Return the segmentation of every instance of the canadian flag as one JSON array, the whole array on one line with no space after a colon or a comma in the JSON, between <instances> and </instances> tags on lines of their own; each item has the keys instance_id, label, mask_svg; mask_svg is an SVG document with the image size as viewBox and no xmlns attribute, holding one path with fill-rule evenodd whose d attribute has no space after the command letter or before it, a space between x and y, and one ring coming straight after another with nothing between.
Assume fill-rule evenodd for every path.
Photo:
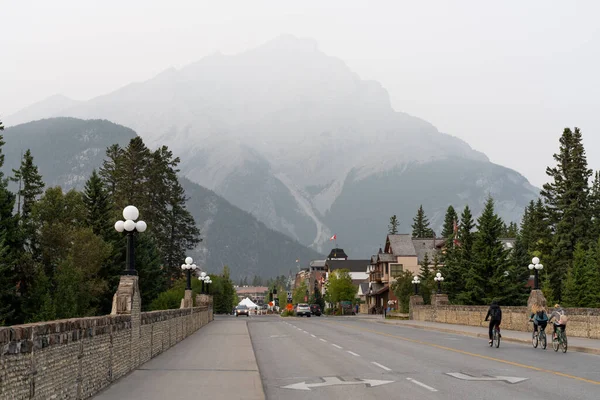
<instances>
[{"instance_id":1,"label":"canadian flag","mask_svg":"<svg viewBox=\"0 0 600 400\"><path fill-rule=\"evenodd\" d=\"M336 240L337 236L334 234L329 240L331 241Z\"/></svg>"}]
</instances>

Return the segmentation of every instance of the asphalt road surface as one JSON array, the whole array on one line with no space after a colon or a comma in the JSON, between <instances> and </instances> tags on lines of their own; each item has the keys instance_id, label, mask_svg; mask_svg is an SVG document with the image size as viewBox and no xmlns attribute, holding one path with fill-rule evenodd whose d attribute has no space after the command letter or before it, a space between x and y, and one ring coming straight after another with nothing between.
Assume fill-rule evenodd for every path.
<instances>
[{"instance_id":1,"label":"asphalt road surface","mask_svg":"<svg viewBox=\"0 0 600 400\"><path fill-rule=\"evenodd\" d=\"M267 399L504 399L600 399L600 356L573 352L555 353L550 346L545 350L524 345L503 342L498 349L488 347L487 340L418 329L388 325L352 318L313 317L309 318L280 318L276 316L264 316L236 321L241 324L247 324Z\"/></svg>"}]
</instances>

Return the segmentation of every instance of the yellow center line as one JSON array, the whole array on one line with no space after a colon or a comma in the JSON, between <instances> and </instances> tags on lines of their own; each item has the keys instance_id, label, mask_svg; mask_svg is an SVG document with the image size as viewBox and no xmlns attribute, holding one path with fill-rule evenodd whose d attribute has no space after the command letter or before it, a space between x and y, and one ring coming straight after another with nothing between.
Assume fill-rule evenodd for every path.
<instances>
[{"instance_id":1,"label":"yellow center line","mask_svg":"<svg viewBox=\"0 0 600 400\"><path fill-rule=\"evenodd\" d=\"M330 322L347 327L377 334L410 342L420 344L437 348L461 354L502 363L514 366L546 373L548 373L567 378L581 381L593 384L600 385L600 381L597 381L576 376L552 370L528 365L506 360L496 358L479 354L457 349L423 341L387 333L371 329L353 326L338 322L332 321Z\"/></svg>"}]
</instances>

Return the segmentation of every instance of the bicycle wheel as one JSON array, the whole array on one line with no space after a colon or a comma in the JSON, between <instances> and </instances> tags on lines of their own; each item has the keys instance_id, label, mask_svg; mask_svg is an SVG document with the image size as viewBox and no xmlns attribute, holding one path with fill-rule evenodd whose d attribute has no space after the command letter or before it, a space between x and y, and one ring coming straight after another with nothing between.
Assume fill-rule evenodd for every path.
<instances>
[{"instance_id":1,"label":"bicycle wheel","mask_svg":"<svg viewBox=\"0 0 600 400\"><path fill-rule=\"evenodd\" d=\"M500 340L499 331L496 329L494 332L494 337L495 347L498 348L500 344Z\"/></svg>"},{"instance_id":2,"label":"bicycle wheel","mask_svg":"<svg viewBox=\"0 0 600 400\"><path fill-rule=\"evenodd\" d=\"M562 352L566 354L568 346L566 334L564 333L562 333L562 344L561 342Z\"/></svg>"},{"instance_id":3,"label":"bicycle wheel","mask_svg":"<svg viewBox=\"0 0 600 400\"><path fill-rule=\"evenodd\" d=\"M547 338L545 332L546 331L541 331L540 335L540 339L541 345L543 349L546 349L547 345Z\"/></svg>"},{"instance_id":4,"label":"bicycle wheel","mask_svg":"<svg viewBox=\"0 0 600 400\"><path fill-rule=\"evenodd\" d=\"M537 348L538 344L538 336L536 331L533 331L532 334L532 344L534 348Z\"/></svg>"},{"instance_id":5,"label":"bicycle wheel","mask_svg":"<svg viewBox=\"0 0 600 400\"><path fill-rule=\"evenodd\" d=\"M554 334L552 340L552 345L555 352L557 352L559 348L559 343L558 334L555 338Z\"/></svg>"}]
</instances>

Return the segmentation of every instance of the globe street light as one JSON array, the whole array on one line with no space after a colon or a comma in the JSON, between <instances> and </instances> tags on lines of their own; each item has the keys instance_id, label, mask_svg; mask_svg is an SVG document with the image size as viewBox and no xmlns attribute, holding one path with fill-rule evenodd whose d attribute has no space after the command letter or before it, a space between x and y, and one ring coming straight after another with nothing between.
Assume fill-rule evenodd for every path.
<instances>
[{"instance_id":1,"label":"globe street light","mask_svg":"<svg viewBox=\"0 0 600 400\"><path fill-rule=\"evenodd\" d=\"M193 264L193 260L190 256L185 259L185 264L181 264L181 269L187 273L187 285L186 290L191 290L191 274L192 270L197 270L197 265Z\"/></svg>"},{"instance_id":2,"label":"globe street light","mask_svg":"<svg viewBox=\"0 0 600 400\"><path fill-rule=\"evenodd\" d=\"M415 293L415 295L418 295L418 286L420 283L420 281L418 277L416 276L415 275L411 283L414 285Z\"/></svg>"},{"instance_id":3,"label":"globe street light","mask_svg":"<svg viewBox=\"0 0 600 400\"><path fill-rule=\"evenodd\" d=\"M201 294L204 294L205 292L205 279L207 276L206 272L202 271L204 272L201 272L199 278L198 278L202 283L201 290Z\"/></svg>"},{"instance_id":4,"label":"globe street light","mask_svg":"<svg viewBox=\"0 0 600 400\"><path fill-rule=\"evenodd\" d=\"M210 294L210 284L212 283L212 279L208 276L206 276L204 281L206 284L206 294Z\"/></svg>"},{"instance_id":5,"label":"globe street light","mask_svg":"<svg viewBox=\"0 0 600 400\"><path fill-rule=\"evenodd\" d=\"M532 264L529 264L528 268L530 269L528 270L534 270L534 290L539 290L539 282L538 271L542 270L543 266L540 262L539 258L535 256L532 260Z\"/></svg>"},{"instance_id":6,"label":"globe street light","mask_svg":"<svg viewBox=\"0 0 600 400\"><path fill-rule=\"evenodd\" d=\"M441 294L441 282L443 282L444 278L439 271L434 278L434 279L438 284L438 289L437 294Z\"/></svg>"},{"instance_id":7,"label":"globe street light","mask_svg":"<svg viewBox=\"0 0 600 400\"><path fill-rule=\"evenodd\" d=\"M126 231L127 239L126 264L127 268L124 275L137 275L135 268L134 245L134 231L142 233L147 229L147 224L142 220L135 222L139 216L139 211L135 206L129 205L123 209L123 216L125 221L120 220L116 222L114 226L116 231L122 233L120 232Z\"/></svg>"}]
</instances>

